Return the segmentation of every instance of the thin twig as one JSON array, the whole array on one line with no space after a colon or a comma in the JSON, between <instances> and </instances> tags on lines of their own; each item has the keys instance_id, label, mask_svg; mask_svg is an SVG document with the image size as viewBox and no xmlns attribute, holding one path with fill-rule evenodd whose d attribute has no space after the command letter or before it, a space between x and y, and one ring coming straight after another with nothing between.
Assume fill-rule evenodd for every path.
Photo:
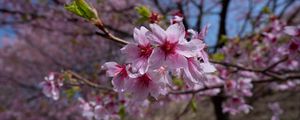
<instances>
[{"instance_id":1,"label":"thin twig","mask_svg":"<svg viewBox=\"0 0 300 120\"><path fill-rule=\"evenodd\" d=\"M78 74L72 71L69 70L65 72L73 76L79 80L80 80L89 86L93 87L94 88L105 90L111 91L114 90L110 87L100 85L92 82Z\"/></svg>"},{"instance_id":2,"label":"thin twig","mask_svg":"<svg viewBox=\"0 0 300 120\"><path fill-rule=\"evenodd\" d=\"M260 80L253 80L252 82L253 84L266 83L278 81L283 82L283 81L294 80L299 80L300 78L300 74L296 74L292 75L287 75L286 77L278 79L276 78L271 78ZM168 93L170 94L194 94L202 91L218 88L223 88L224 85L222 84L217 84L219 85L210 86L202 88L201 88L194 90L177 91L172 91Z\"/></svg>"}]
</instances>

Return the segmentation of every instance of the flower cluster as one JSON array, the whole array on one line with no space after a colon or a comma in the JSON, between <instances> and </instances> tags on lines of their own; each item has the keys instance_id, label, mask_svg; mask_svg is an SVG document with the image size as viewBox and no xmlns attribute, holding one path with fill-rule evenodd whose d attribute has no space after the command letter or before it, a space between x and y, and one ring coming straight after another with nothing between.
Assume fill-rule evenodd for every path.
<instances>
[{"instance_id":1,"label":"flower cluster","mask_svg":"<svg viewBox=\"0 0 300 120\"><path fill-rule=\"evenodd\" d=\"M63 83L59 76L60 75L53 72L49 73L49 75L45 77L43 82L40 83L41 88L42 86L43 92L46 96L55 100L58 100L59 98L59 91L60 89L63 85Z\"/></svg>"},{"instance_id":2,"label":"flower cluster","mask_svg":"<svg viewBox=\"0 0 300 120\"><path fill-rule=\"evenodd\" d=\"M79 107L82 109L82 116L83 116L89 120L109 120L120 119L117 113L118 113L118 109L119 109L118 105L119 103L113 99L109 97L106 97L108 98L102 99L99 98L94 101L86 101L86 100L82 98L78 98L78 99L80 103Z\"/></svg>"},{"instance_id":3,"label":"flower cluster","mask_svg":"<svg viewBox=\"0 0 300 120\"><path fill-rule=\"evenodd\" d=\"M205 45L202 38L206 31L198 33L191 30L192 35L187 37L185 28L181 22L177 22L172 24L165 30L156 24L150 24L150 30L144 27L134 29L134 42L127 45L120 50L126 57L126 64L120 64L113 62L108 62L103 65L103 69L107 69L107 75L113 78L112 83L114 87L114 90L122 94L126 92L131 93L131 95L134 100L141 101L145 99L150 95L156 99L159 95L165 95L167 92L167 86L171 85L171 75L175 75L176 71L181 71L183 77L187 85L191 87L198 84L203 84L206 77L204 73L210 73L215 71L214 66L209 63L206 52L204 51Z\"/></svg>"},{"instance_id":4,"label":"flower cluster","mask_svg":"<svg viewBox=\"0 0 300 120\"><path fill-rule=\"evenodd\" d=\"M271 118L271 120L280 120L280 115L283 114L283 110L281 108L279 103L277 102L273 102L275 103L269 103L268 106L270 110L271 110L273 114Z\"/></svg>"}]
</instances>

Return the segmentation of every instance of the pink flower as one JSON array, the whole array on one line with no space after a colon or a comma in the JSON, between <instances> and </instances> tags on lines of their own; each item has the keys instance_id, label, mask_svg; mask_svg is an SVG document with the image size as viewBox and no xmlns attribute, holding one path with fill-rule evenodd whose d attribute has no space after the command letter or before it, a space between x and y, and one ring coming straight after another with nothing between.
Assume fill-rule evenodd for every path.
<instances>
[{"instance_id":1,"label":"pink flower","mask_svg":"<svg viewBox=\"0 0 300 120\"><path fill-rule=\"evenodd\" d=\"M155 98L157 98L161 93L162 95L166 94L165 87L162 80L160 79L162 78L160 74L156 72L148 72L135 78L129 78L127 83L126 84L126 90L128 90L128 92L132 93L133 99L137 101L141 101L144 100L150 95Z\"/></svg>"},{"instance_id":2,"label":"pink flower","mask_svg":"<svg viewBox=\"0 0 300 120\"><path fill-rule=\"evenodd\" d=\"M204 27L198 34L196 31L195 31L191 29L188 30L188 32L192 34L192 38L194 39L198 39L204 41L205 38L207 34L208 30L210 26L210 24L209 24L205 26Z\"/></svg>"},{"instance_id":3,"label":"pink flower","mask_svg":"<svg viewBox=\"0 0 300 120\"><path fill-rule=\"evenodd\" d=\"M234 96L245 96L249 97L252 96L252 91L250 90L254 87L253 86L251 82L253 80L249 79L241 79L237 80L227 80L225 86L225 91L227 95Z\"/></svg>"},{"instance_id":4,"label":"pink flower","mask_svg":"<svg viewBox=\"0 0 300 120\"><path fill-rule=\"evenodd\" d=\"M106 72L108 77L113 77L112 82L113 85L115 90L119 92L124 92L124 87L125 83L128 78L128 74L126 65L120 65L115 62L106 62L102 67L102 69L108 70Z\"/></svg>"},{"instance_id":5,"label":"pink flower","mask_svg":"<svg viewBox=\"0 0 300 120\"><path fill-rule=\"evenodd\" d=\"M203 63L201 63L201 67L202 67L204 72L208 73L215 72L216 70L216 68L209 62L208 55L204 49L205 46L204 43L202 47L204 48L201 48L199 54L198 52L198 57L200 57L203 61ZM199 41L204 41L205 36L206 37L208 30L208 29L210 26L209 24L205 26L201 31L202 32L197 33L197 32L191 29L188 30L188 32L192 34L192 39L201 40Z\"/></svg>"},{"instance_id":6,"label":"pink flower","mask_svg":"<svg viewBox=\"0 0 300 120\"><path fill-rule=\"evenodd\" d=\"M183 18L183 17L177 15L173 16L173 17L170 21L171 24L174 24L182 22Z\"/></svg>"},{"instance_id":7,"label":"pink flower","mask_svg":"<svg viewBox=\"0 0 300 120\"><path fill-rule=\"evenodd\" d=\"M200 62L195 58L188 58L188 67L184 69L184 73L185 79L184 79L189 86L193 86L195 84L203 84L204 80L206 80L206 76L203 74L205 74L202 67L200 66Z\"/></svg>"},{"instance_id":8,"label":"pink flower","mask_svg":"<svg viewBox=\"0 0 300 120\"><path fill-rule=\"evenodd\" d=\"M221 85L225 84L224 83L224 81L217 76L215 75L207 75L207 80L204 82L207 87Z\"/></svg>"},{"instance_id":9,"label":"pink flower","mask_svg":"<svg viewBox=\"0 0 300 120\"><path fill-rule=\"evenodd\" d=\"M80 107L82 110L82 116L87 118L89 120L109 120L109 115L108 113L103 106L93 101L88 102L81 98L79 98L80 106Z\"/></svg>"},{"instance_id":10,"label":"pink flower","mask_svg":"<svg viewBox=\"0 0 300 120\"><path fill-rule=\"evenodd\" d=\"M287 26L284 28L284 32L289 35L297 37L298 36L299 38L300 34L300 26Z\"/></svg>"},{"instance_id":11,"label":"pink flower","mask_svg":"<svg viewBox=\"0 0 300 120\"><path fill-rule=\"evenodd\" d=\"M223 112L228 112L232 115L236 115L236 114L241 112L248 113L249 113L252 108L252 107L246 104L244 99L240 97L233 97L235 98L230 98L228 99L224 102L222 108L223 106Z\"/></svg>"},{"instance_id":12,"label":"pink flower","mask_svg":"<svg viewBox=\"0 0 300 120\"><path fill-rule=\"evenodd\" d=\"M271 118L271 120L280 120L280 116L283 112L283 111L280 106L278 102L274 102L276 103L269 103L268 106L270 110L271 110L273 114Z\"/></svg>"},{"instance_id":13,"label":"pink flower","mask_svg":"<svg viewBox=\"0 0 300 120\"><path fill-rule=\"evenodd\" d=\"M128 62L132 63L132 67L138 69L141 74L143 74L148 70L149 66L149 58L152 53L153 49L152 45L150 43L146 37L145 35L148 31L145 27L141 27L140 29L135 28L134 31L134 39L136 43L131 43L122 48L121 51L125 54L127 58L127 62Z\"/></svg>"},{"instance_id":14,"label":"pink flower","mask_svg":"<svg viewBox=\"0 0 300 120\"><path fill-rule=\"evenodd\" d=\"M58 100L59 98L59 88L63 86L63 83L61 81L57 80L56 79L55 73L50 73L46 78L45 76L45 81L44 81L39 85L41 85L43 89L43 93L48 97L55 99L53 100Z\"/></svg>"},{"instance_id":15,"label":"pink flower","mask_svg":"<svg viewBox=\"0 0 300 120\"><path fill-rule=\"evenodd\" d=\"M152 31L153 32L147 32L146 36L150 39L153 44L157 46L154 50L152 55L150 57L150 67L154 69L160 68L161 66L165 66L168 68L172 69L183 68L187 67L187 61L186 57L193 57L197 55L197 52L201 47L203 45L201 41L197 40L192 40L189 42L184 38L185 36L185 29L183 25L178 23L174 24L171 24L166 31L164 30L156 24L151 24L150 27Z\"/></svg>"}]
</instances>

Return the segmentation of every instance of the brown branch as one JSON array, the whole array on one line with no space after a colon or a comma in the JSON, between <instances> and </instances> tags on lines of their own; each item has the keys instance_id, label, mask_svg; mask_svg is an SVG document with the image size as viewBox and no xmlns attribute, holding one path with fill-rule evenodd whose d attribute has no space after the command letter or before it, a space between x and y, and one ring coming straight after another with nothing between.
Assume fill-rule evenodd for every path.
<instances>
[{"instance_id":1,"label":"brown branch","mask_svg":"<svg viewBox=\"0 0 300 120\"><path fill-rule=\"evenodd\" d=\"M110 87L104 86L94 83L78 74L72 71L68 70L69 71L64 71L67 73L71 75L77 79L83 82L89 86L95 88L103 90L112 91L114 90Z\"/></svg>"},{"instance_id":2,"label":"brown branch","mask_svg":"<svg viewBox=\"0 0 300 120\"><path fill-rule=\"evenodd\" d=\"M101 20L102 19L98 19L94 21L91 22L99 29L104 33L99 33L99 35L101 35L103 37L116 42L122 45L125 45L129 43L129 42L126 41L113 35L113 34L108 31Z\"/></svg>"},{"instance_id":3,"label":"brown branch","mask_svg":"<svg viewBox=\"0 0 300 120\"><path fill-rule=\"evenodd\" d=\"M280 79L272 78L265 79L259 80L253 80L252 82L253 84L266 83L279 81L280 82L291 80L299 80L300 78L300 74L295 74L293 75L288 75L285 77ZM224 85L222 84L220 84L218 85L211 86L207 87L206 85L206 87L194 90L177 91L172 91L167 94L194 94L199 92L208 90L218 88L223 88Z\"/></svg>"},{"instance_id":4,"label":"brown branch","mask_svg":"<svg viewBox=\"0 0 300 120\"><path fill-rule=\"evenodd\" d=\"M193 94L191 98L187 104L182 112L176 116L175 120L180 120L181 117L189 111L189 107L190 108L194 98L195 98L195 94Z\"/></svg>"}]
</instances>

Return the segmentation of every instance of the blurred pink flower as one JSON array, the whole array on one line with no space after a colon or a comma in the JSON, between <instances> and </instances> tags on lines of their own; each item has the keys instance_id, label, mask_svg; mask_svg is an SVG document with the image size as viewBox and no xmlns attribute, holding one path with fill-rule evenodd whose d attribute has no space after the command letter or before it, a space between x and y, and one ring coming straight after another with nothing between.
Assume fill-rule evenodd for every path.
<instances>
[{"instance_id":1,"label":"blurred pink flower","mask_svg":"<svg viewBox=\"0 0 300 120\"><path fill-rule=\"evenodd\" d=\"M41 85L43 89L43 93L48 97L53 98L51 99L58 100L59 98L59 90L61 86L62 88L63 84L63 83L57 79L55 73L51 72L50 74L49 72L49 75L45 77L45 81L41 82L40 85Z\"/></svg>"},{"instance_id":2,"label":"blurred pink flower","mask_svg":"<svg viewBox=\"0 0 300 120\"><path fill-rule=\"evenodd\" d=\"M270 110L271 110L273 114L271 118L271 120L280 120L280 116L283 112L283 110L281 108L279 103L277 102L273 102L275 103L269 103L268 106Z\"/></svg>"},{"instance_id":3,"label":"blurred pink flower","mask_svg":"<svg viewBox=\"0 0 300 120\"><path fill-rule=\"evenodd\" d=\"M119 92L124 92L124 87L125 83L128 78L127 66L125 65L120 65L115 62L106 62L102 67L102 69L108 70L106 72L108 77L113 77L112 82L113 85L115 90Z\"/></svg>"},{"instance_id":4,"label":"blurred pink flower","mask_svg":"<svg viewBox=\"0 0 300 120\"><path fill-rule=\"evenodd\" d=\"M231 114L231 115L235 115L241 112L248 113L249 113L252 108L252 107L246 104L244 99L240 97L235 97L231 98L228 98L223 104L223 112L227 112Z\"/></svg>"},{"instance_id":5,"label":"blurred pink flower","mask_svg":"<svg viewBox=\"0 0 300 120\"><path fill-rule=\"evenodd\" d=\"M299 38L300 34L300 25L296 26L287 26L284 28L284 32L289 35L297 37L298 36Z\"/></svg>"},{"instance_id":6,"label":"blurred pink flower","mask_svg":"<svg viewBox=\"0 0 300 120\"><path fill-rule=\"evenodd\" d=\"M251 82L253 80L246 78L243 79L241 78L237 80L227 80L225 86L225 91L227 95L232 96L245 96L249 97L252 96L252 91L250 90L254 87L253 86Z\"/></svg>"}]
</instances>

